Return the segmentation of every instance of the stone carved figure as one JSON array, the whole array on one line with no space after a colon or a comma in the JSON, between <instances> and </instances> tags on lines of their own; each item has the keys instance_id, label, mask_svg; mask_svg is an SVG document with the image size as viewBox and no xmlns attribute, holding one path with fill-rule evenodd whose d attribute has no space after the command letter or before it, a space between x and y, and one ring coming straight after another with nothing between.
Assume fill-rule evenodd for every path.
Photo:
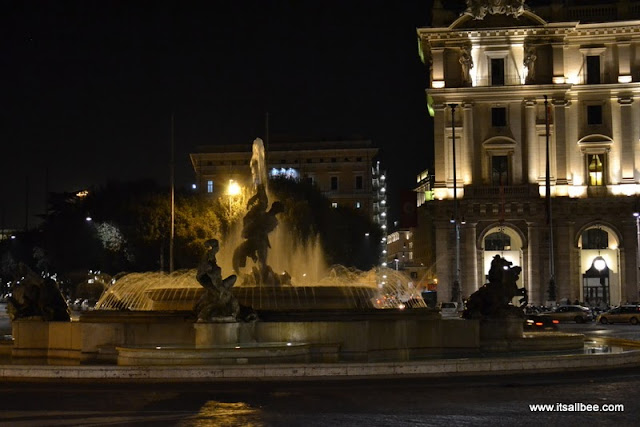
<instances>
[{"instance_id":1,"label":"stone carved figure","mask_svg":"<svg viewBox=\"0 0 640 427\"><path fill-rule=\"evenodd\" d=\"M34 272L25 265L20 263L16 274L19 281L14 287L12 294L8 299L7 307L7 311L11 320L28 319L38 319L46 321L70 321L69 308L56 282L50 278L43 278Z\"/></svg>"},{"instance_id":2,"label":"stone carved figure","mask_svg":"<svg viewBox=\"0 0 640 427\"><path fill-rule=\"evenodd\" d=\"M474 65L472 57L470 52L471 50L470 46L461 46L459 62L461 64L462 72L462 78L464 86L471 86L471 77L470 72Z\"/></svg>"},{"instance_id":3,"label":"stone carved figure","mask_svg":"<svg viewBox=\"0 0 640 427\"><path fill-rule=\"evenodd\" d=\"M526 84L531 84L535 82L535 65L537 57L536 52L536 47L530 44L525 43L524 48L524 55L523 66L527 68L527 73L525 81Z\"/></svg>"},{"instance_id":4,"label":"stone carved figure","mask_svg":"<svg viewBox=\"0 0 640 427\"><path fill-rule=\"evenodd\" d=\"M231 290L237 279L237 275L231 275L224 279L222 277L221 269L217 264L216 255L219 250L219 242L215 239L210 239L205 244L209 249L206 259L202 262L198 268L196 276L197 279L206 291L195 305L195 311L200 321L209 321L218 318L231 318L236 321L240 312L240 305Z\"/></svg>"},{"instance_id":5,"label":"stone carved figure","mask_svg":"<svg viewBox=\"0 0 640 427\"><path fill-rule=\"evenodd\" d=\"M516 283L521 271L520 267L512 267L512 263L501 257L497 254L492 261L488 277L489 282L483 286L469 297L466 307L463 313L463 317L467 319L490 318L523 317L523 308L528 304L528 296L525 288L518 288ZM519 299L520 307L516 307L510 304L513 298L518 296L522 297Z\"/></svg>"},{"instance_id":6,"label":"stone carved figure","mask_svg":"<svg viewBox=\"0 0 640 427\"><path fill-rule=\"evenodd\" d=\"M500 14L511 15L515 18L519 17L524 11L524 0L466 0L467 9L465 10L464 14L472 16L474 19L481 20L488 14Z\"/></svg>"}]
</instances>

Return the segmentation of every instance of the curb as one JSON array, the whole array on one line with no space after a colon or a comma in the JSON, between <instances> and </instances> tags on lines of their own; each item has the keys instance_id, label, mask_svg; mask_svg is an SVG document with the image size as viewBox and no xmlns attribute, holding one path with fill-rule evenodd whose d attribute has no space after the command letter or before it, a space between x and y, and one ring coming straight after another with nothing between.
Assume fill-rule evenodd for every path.
<instances>
[{"instance_id":1,"label":"curb","mask_svg":"<svg viewBox=\"0 0 640 427\"><path fill-rule=\"evenodd\" d=\"M569 370L594 370L611 369L640 366L640 349L619 353L612 353L494 358L469 358L402 362L299 364L247 365L167 366L79 366L5 365L0 366L0 379L17 382L66 380L75 381L85 380L163 382L225 382L232 381L333 380L346 379L423 378L453 376L512 375L556 372Z\"/></svg>"}]
</instances>

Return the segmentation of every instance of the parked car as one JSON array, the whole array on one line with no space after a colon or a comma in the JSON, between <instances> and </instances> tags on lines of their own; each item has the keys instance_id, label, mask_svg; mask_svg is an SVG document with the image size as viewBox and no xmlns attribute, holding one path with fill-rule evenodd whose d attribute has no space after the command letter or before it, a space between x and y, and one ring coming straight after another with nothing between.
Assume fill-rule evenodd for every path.
<instances>
[{"instance_id":1,"label":"parked car","mask_svg":"<svg viewBox=\"0 0 640 427\"><path fill-rule=\"evenodd\" d=\"M546 316L534 314L530 314L525 316L524 326L523 324L524 329L529 331L536 330L540 331L549 330L557 330L558 326L559 320L551 318L550 316Z\"/></svg>"},{"instance_id":2,"label":"parked car","mask_svg":"<svg viewBox=\"0 0 640 427\"><path fill-rule=\"evenodd\" d=\"M635 325L640 322L640 306L636 305L623 305L602 313L598 315L596 322L603 324L614 323L630 323Z\"/></svg>"},{"instance_id":3,"label":"parked car","mask_svg":"<svg viewBox=\"0 0 640 427\"><path fill-rule=\"evenodd\" d=\"M556 308L556 310L548 313L542 313L541 316L548 316L552 319L560 321L574 321L577 323L582 323L589 322L593 320L593 316L589 308L577 305L564 305Z\"/></svg>"},{"instance_id":4,"label":"parked car","mask_svg":"<svg viewBox=\"0 0 640 427\"><path fill-rule=\"evenodd\" d=\"M455 302L440 302L439 305L440 313L442 317L459 317L458 308L458 304Z\"/></svg>"}]
</instances>

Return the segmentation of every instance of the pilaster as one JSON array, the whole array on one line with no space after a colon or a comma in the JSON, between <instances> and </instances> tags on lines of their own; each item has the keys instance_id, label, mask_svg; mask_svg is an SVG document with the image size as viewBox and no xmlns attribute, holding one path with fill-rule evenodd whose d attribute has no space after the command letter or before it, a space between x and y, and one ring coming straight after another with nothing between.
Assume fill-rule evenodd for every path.
<instances>
[{"instance_id":1,"label":"pilaster","mask_svg":"<svg viewBox=\"0 0 640 427\"><path fill-rule=\"evenodd\" d=\"M620 110L620 115L621 151L621 163L620 167L621 173L621 178L622 182L634 183L634 158L635 154L633 148L634 143L633 138L633 127L631 124L634 120L632 112L633 95L623 96L618 97L618 102Z\"/></svg>"},{"instance_id":2,"label":"pilaster","mask_svg":"<svg viewBox=\"0 0 640 427\"><path fill-rule=\"evenodd\" d=\"M556 151L555 153L556 161L556 185L566 185L568 181L567 178L567 155L566 120L566 108L569 105L569 101L564 99L555 99L551 102L554 106L554 131Z\"/></svg>"},{"instance_id":3,"label":"pilaster","mask_svg":"<svg viewBox=\"0 0 640 427\"><path fill-rule=\"evenodd\" d=\"M536 183L539 176L541 175L537 168L539 161L537 157L538 149L538 139L536 129L536 103L535 99L528 99L524 101L525 111L526 146L527 155L525 167L526 175L528 179L528 183Z\"/></svg>"},{"instance_id":4,"label":"pilaster","mask_svg":"<svg viewBox=\"0 0 640 427\"><path fill-rule=\"evenodd\" d=\"M464 148L463 152L464 154L462 176L460 177L465 185L480 181L479 170L479 164L475 160L475 150L473 138L473 104L466 102L462 104L463 118L463 139L462 144Z\"/></svg>"}]
</instances>

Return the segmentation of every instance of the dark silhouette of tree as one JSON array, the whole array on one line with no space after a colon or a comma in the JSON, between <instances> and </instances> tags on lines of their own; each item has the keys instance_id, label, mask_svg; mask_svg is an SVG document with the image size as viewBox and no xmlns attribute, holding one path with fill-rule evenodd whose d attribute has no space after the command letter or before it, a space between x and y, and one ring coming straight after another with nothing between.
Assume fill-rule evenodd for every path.
<instances>
[{"instance_id":1,"label":"dark silhouette of tree","mask_svg":"<svg viewBox=\"0 0 640 427\"><path fill-rule=\"evenodd\" d=\"M321 242L326 259L329 264L339 264L349 267L355 267L362 270L368 270L378 263L380 244L382 234L380 228L369 218L359 211L345 207L332 208L328 199L312 184L281 178L277 178L270 181L270 190L276 198L284 203L285 209L282 219L294 233L295 238L303 242L319 234Z\"/></svg>"}]
</instances>

